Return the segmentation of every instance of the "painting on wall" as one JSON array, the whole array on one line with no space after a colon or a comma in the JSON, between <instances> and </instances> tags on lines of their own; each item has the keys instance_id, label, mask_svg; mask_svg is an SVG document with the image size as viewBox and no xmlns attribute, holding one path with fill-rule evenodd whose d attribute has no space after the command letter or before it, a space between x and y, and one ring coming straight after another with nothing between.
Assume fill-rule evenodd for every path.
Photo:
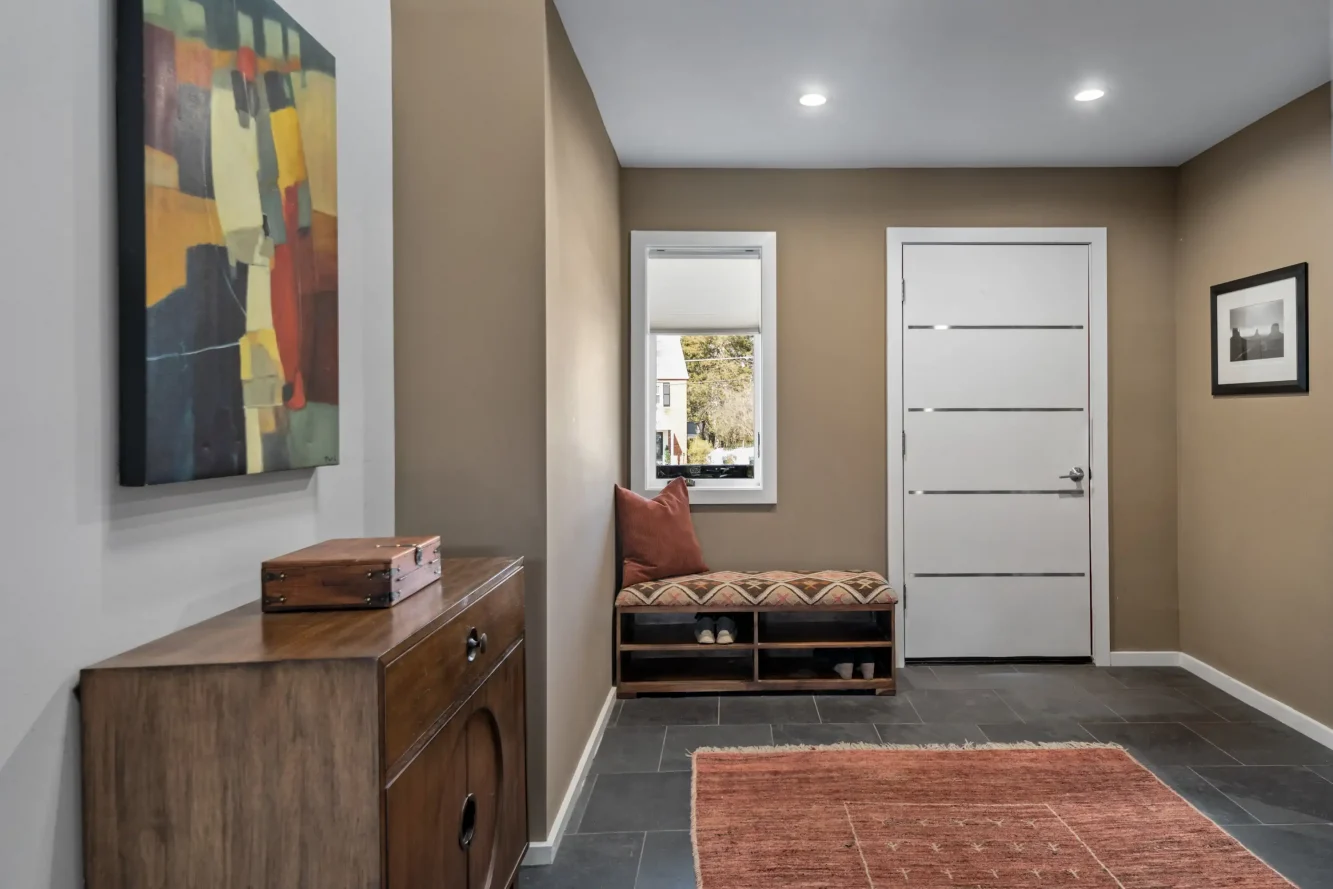
<instances>
[{"instance_id":1,"label":"painting on wall","mask_svg":"<svg viewBox=\"0 0 1333 889\"><path fill-rule=\"evenodd\" d=\"M339 460L338 239L335 61L333 55L272 0L119 0L117 106L120 266L120 476L122 485L146 485L332 465Z\"/></svg>"},{"instance_id":2,"label":"painting on wall","mask_svg":"<svg viewBox=\"0 0 1333 889\"><path fill-rule=\"evenodd\" d=\"M1211 287L1212 349L1212 395L1299 393L1309 392L1307 312L1308 264L1301 264Z\"/></svg>"}]
</instances>

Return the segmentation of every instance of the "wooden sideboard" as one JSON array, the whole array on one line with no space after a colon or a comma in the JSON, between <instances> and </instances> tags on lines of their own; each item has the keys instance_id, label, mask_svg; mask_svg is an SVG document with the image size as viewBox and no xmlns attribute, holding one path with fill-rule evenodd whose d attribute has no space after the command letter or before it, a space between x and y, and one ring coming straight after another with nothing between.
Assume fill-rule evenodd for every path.
<instances>
[{"instance_id":1,"label":"wooden sideboard","mask_svg":"<svg viewBox=\"0 0 1333 889\"><path fill-rule=\"evenodd\" d=\"M257 601L84 670L81 681L86 885L91 889L510 889L527 845L524 696L524 592L521 559L445 559L441 580L390 610L263 614Z\"/></svg>"}]
</instances>

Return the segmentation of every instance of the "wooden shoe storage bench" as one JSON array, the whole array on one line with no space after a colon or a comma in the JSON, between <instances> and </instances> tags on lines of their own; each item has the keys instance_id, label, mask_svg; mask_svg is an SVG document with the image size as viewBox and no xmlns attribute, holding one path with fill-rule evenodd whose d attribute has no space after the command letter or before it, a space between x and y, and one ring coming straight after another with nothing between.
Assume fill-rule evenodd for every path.
<instances>
[{"instance_id":1,"label":"wooden shoe storage bench","mask_svg":"<svg viewBox=\"0 0 1333 889\"><path fill-rule=\"evenodd\" d=\"M652 693L784 692L795 691L871 691L883 695L895 695L894 654L894 603L797 607L791 604L745 607L694 605L617 605L615 617L615 668L618 698L631 698ZM692 617L696 615L730 616L737 624L737 640L729 644L702 644L695 641ZM863 679L857 666L850 681L839 678L833 670L833 662L850 659L856 661L869 657L875 666L873 679ZM650 623L638 620L640 615L679 615L679 621Z\"/></svg>"}]
</instances>

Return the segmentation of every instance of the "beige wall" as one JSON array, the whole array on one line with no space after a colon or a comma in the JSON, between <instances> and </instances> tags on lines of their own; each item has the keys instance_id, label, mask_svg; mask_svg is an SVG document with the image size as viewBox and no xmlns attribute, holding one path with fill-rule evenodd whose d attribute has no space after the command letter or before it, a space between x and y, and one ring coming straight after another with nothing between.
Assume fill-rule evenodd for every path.
<instances>
[{"instance_id":1,"label":"beige wall","mask_svg":"<svg viewBox=\"0 0 1333 889\"><path fill-rule=\"evenodd\" d=\"M523 555L527 563L529 806L533 836L544 836L546 775L545 569L546 559L545 101L546 20L543 0L393 0L395 352L397 444L397 530L401 533L439 533L448 553L505 553Z\"/></svg>"},{"instance_id":2,"label":"beige wall","mask_svg":"<svg viewBox=\"0 0 1333 889\"><path fill-rule=\"evenodd\" d=\"M1183 166L1179 194L1180 245L1177 294L1177 400L1179 408L1179 576L1182 650L1328 724L1333 724L1333 592L1329 592L1333 569L1333 378L1326 372L1333 357L1333 260L1333 167L1330 163L1330 98L1327 86L1291 104ZM1310 394L1301 396L1212 397L1210 393L1210 286L1301 262L1310 262L1309 320Z\"/></svg>"},{"instance_id":3,"label":"beige wall","mask_svg":"<svg viewBox=\"0 0 1333 889\"><path fill-rule=\"evenodd\" d=\"M1117 649L1175 649L1177 645L1173 252L1175 170L880 170L808 171L627 169L622 172L622 219L625 230L686 229L777 230L779 250L780 503L775 507L696 507L697 529L710 565L729 568L886 567L885 229L891 226L1106 226L1109 230L1111 521L1113 647Z\"/></svg>"},{"instance_id":4,"label":"beige wall","mask_svg":"<svg viewBox=\"0 0 1333 889\"><path fill-rule=\"evenodd\" d=\"M626 479L622 444L627 423L622 395L622 365L627 345L624 304L620 280L619 165L590 89L553 4L548 0L547 233L546 351L547 528L547 742L546 826L551 825L611 686L611 604L615 564L613 485Z\"/></svg>"},{"instance_id":5,"label":"beige wall","mask_svg":"<svg viewBox=\"0 0 1333 889\"><path fill-rule=\"evenodd\" d=\"M511 553L526 557L529 825L532 838L545 839L611 684L609 600L614 583L613 483L624 478L624 309L620 283L619 166L589 88L552 3L537 0L394 0L395 289L398 532L441 534L448 554Z\"/></svg>"}]
</instances>

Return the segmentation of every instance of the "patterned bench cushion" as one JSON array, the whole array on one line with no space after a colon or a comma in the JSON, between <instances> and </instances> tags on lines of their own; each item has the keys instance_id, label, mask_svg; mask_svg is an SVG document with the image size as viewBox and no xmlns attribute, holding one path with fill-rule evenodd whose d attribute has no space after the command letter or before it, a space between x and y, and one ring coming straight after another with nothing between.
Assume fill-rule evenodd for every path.
<instances>
[{"instance_id":1,"label":"patterned bench cushion","mask_svg":"<svg viewBox=\"0 0 1333 889\"><path fill-rule=\"evenodd\" d=\"M640 583L622 589L616 599L616 606L686 606L730 607L771 606L818 607L892 604L898 600L882 575L874 572L830 571L813 572L767 571L738 572L727 571L690 575Z\"/></svg>"}]
</instances>

